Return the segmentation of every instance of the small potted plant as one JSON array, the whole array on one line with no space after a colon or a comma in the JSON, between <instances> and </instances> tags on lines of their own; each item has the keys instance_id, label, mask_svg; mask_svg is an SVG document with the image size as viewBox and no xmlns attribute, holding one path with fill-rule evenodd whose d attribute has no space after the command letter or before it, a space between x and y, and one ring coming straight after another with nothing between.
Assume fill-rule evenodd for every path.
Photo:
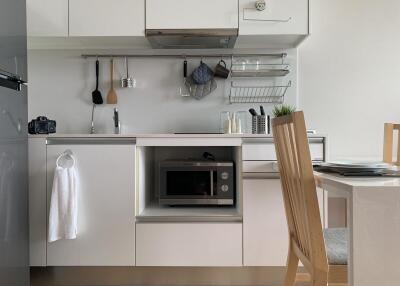
<instances>
[{"instance_id":1,"label":"small potted plant","mask_svg":"<svg viewBox=\"0 0 400 286\"><path fill-rule=\"evenodd\" d=\"M277 105L273 108L272 112L274 116L275 117L279 117L288 115L296 111L296 109L294 106L282 104L283 105Z\"/></svg>"}]
</instances>

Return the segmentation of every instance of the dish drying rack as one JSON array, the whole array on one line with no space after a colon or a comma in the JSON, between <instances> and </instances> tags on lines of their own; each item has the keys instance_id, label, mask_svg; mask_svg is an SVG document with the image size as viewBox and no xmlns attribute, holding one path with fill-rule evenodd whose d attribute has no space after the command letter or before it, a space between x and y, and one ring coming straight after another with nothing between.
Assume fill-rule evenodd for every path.
<instances>
[{"instance_id":1,"label":"dish drying rack","mask_svg":"<svg viewBox=\"0 0 400 286\"><path fill-rule=\"evenodd\" d=\"M286 54L276 54L275 60L272 63L271 61L265 62L265 58L255 56L253 57L243 57L235 59L232 56L231 77L232 79L230 88L229 101L231 104L236 103L265 103L280 104L284 102L285 95L288 89L291 85L291 80L285 84L272 84L268 85L264 84L248 84L235 82L234 78L241 78L242 80L252 78L252 79L257 78L264 79L268 78L285 77L290 73L289 64L285 62ZM272 57L268 57L269 60Z\"/></svg>"},{"instance_id":2,"label":"dish drying rack","mask_svg":"<svg viewBox=\"0 0 400 286\"><path fill-rule=\"evenodd\" d=\"M230 92L229 97L229 101L231 104L238 103L267 103L280 104L284 102L284 98L286 93L288 89L291 85L291 81L289 81L288 84L284 85L256 86L258 85L238 85L233 82L231 82Z\"/></svg>"},{"instance_id":3,"label":"dish drying rack","mask_svg":"<svg viewBox=\"0 0 400 286\"><path fill-rule=\"evenodd\" d=\"M287 75L290 73L289 64L285 62L286 54L276 54L274 58L280 59L280 62L276 61L273 63L269 62L265 62L266 58L270 59L272 56L266 57L255 56L247 57L242 57L236 58L232 56L231 75L232 78L249 77L282 77Z\"/></svg>"}]
</instances>

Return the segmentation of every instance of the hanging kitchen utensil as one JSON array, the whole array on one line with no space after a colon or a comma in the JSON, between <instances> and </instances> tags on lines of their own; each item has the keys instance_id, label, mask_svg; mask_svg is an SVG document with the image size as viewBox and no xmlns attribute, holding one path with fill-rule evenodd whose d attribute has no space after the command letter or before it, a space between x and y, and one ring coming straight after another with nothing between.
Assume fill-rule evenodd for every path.
<instances>
[{"instance_id":1,"label":"hanging kitchen utensil","mask_svg":"<svg viewBox=\"0 0 400 286\"><path fill-rule=\"evenodd\" d=\"M114 61L115 60L111 59L110 64L110 80L111 84L110 85L110 89L107 95L107 104L117 104L118 100L116 92L114 88L114 84L113 80L114 76Z\"/></svg>"},{"instance_id":2,"label":"hanging kitchen utensil","mask_svg":"<svg viewBox=\"0 0 400 286\"><path fill-rule=\"evenodd\" d=\"M182 97L186 97L190 96L191 87L186 84L187 82L187 60L185 59L183 63L183 85L179 88L179 92Z\"/></svg>"},{"instance_id":3,"label":"hanging kitchen utensil","mask_svg":"<svg viewBox=\"0 0 400 286\"><path fill-rule=\"evenodd\" d=\"M99 88L99 60L97 59L95 64L96 72L96 88L92 93L92 102L95 104L103 104L103 99L101 93L98 88Z\"/></svg>"},{"instance_id":4,"label":"hanging kitchen utensil","mask_svg":"<svg viewBox=\"0 0 400 286\"><path fill-rule=\"evenodd\" d=\"M201 99L213 92L217 87L217 83L216 82L213 78L205 84L201 85L195 83L193 79L190 76L187 80L186 84L190 90L190 95L196 99L200 100Z\"/></svg>"},{"instance_id":5,"label":"hanging kitchen utensil","mask_svg":"<svg viewBox=\"0 0 400 286\"><path fill-rule=\"evenodd\" d=\"M125 57L125 63L126 73L126 77L123 77L121 80L121 87L124 88L134 88L136 85L136 80L130 77L129 74L129 66L128 59L129 58Z\"/></svg>"},{"instance_id":6,"label":"hanging kitchen utensil","mask_svg":"<svg viewBox=\"0 0 400 286\"><path fill-rule=\"evenodd\" d=\"M191 76L191 77L196 84L202 85L206 84L213 79L213 77L214 73L210 67L203 62L201 61L200 65L194 70Z\"/></svg>"}]
</instances>

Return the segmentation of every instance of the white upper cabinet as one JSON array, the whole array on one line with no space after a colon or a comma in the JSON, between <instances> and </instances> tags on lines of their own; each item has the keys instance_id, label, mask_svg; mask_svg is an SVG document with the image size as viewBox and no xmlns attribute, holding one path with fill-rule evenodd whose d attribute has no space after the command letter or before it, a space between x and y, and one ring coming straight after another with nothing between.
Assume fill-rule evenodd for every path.
<instances>
[{"instance_id":1,"label":"white upper cabinet","mask_svg":"<svg viewBox=\"0 0 400 286\"><path fill-rule=\"evenodd\" d=\"M146 0L146 29L209 29L238 28L238 0L150 0Z\"/></svg>"},{"instance_id":2,"label":"white upper cabinet","mask_svg":"<svg viewBox=\"0 0 400 286\"><path fill-rule=\"evenodd\" d=\"M145 0L69 0L69 36L144 36L145 18Z\"/></svg>"},{"instance_id":3,"label":"white upper cabinet","mask_svg":"<svg viewBox=\"0 0 400 286\"><path fill-rule=\"evenodd\" d=\"M28 36L47 37L68 37L68 0L26 0L27 12L27 32Z\"/></svg>"},{"instance_id":4,"label":"white upper cabinet","mask_svg":"<svg viewBox=\"0 0 400 286\"><path fill-rule=\"evenodd\" d=\"M239 35L305 35L309 34L309 5L308 0L265 0L265 10L256 10L256 0L239 0Z\"/></svg>"}]
</instances>

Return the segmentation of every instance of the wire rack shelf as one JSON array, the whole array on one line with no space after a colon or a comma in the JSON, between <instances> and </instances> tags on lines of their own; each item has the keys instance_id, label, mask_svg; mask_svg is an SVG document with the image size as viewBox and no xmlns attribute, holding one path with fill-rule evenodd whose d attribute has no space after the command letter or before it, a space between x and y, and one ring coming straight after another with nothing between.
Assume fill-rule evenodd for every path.
<instances>
[{"instance_id":1,"label":"wire rack shelf","mask_svg":"<svg viewBox=\"0 0 400 286\"><path fill-rule=\"evenodd\" d=\"M284 98L286 93L288 89L291 85L291 80L285 85L258 86L254 85L239 85L232 82L231 83L229 98L229 102L232 104L239 103L268 103L279 104L284 102Z\"/></svg>"}]
</instances>

